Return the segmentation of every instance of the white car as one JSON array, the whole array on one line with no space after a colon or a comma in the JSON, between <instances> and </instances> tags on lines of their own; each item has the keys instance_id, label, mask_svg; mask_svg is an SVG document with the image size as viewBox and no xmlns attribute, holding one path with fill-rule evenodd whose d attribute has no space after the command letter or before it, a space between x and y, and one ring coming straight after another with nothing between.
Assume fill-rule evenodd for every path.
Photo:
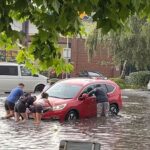
<instances>
[{"instance_id":1,"label":"white car","mask_svg":"<svg viewBox=\"0 0 150 150\"><path fill-rule=\"evenodd\" d=\"M147 89L150 90L150 79L147 85Z\"/></svg>"},{"instance_id":2,"label":"white car","mask_svg":"<svg viewBox=\"0 0 150 150\"><path fill-rule=\"evenodd\" d=\"M47 77L44 76L39 74L37 75L32 75L30 71L23 66L25 65L20 65L16 63L2 62L0 62L0 92L9 92L14 88L20 83L22 83L26 86L25 87L24 91L27 92L31 92L42 91L44 87L47 83Z\"/></svg>"}]
</instances>

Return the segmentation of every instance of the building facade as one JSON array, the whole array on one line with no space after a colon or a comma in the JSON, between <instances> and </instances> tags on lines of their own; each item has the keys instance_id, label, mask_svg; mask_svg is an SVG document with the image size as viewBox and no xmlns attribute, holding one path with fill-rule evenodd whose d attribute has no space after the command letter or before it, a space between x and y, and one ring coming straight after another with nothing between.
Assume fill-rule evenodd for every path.
<instances>
[{"instance_id":1,"label":"building facade","mask_svg":"<svg viewBox=\"0 0 150 150\"><path fill-rule=\"evenodd\" d=\"M85 39L77 38L72 38L70 39L69 40L69 45L68 43L70 50L71 48L71 56L70 61L73 65L74 66L74 70L72 74L72 76L77 76L79 72L84 70L91 71L96 71L100 72L106 76L109 77L116 77L120 75L120 68L113 63L112 57L107 48L102 48L99 50L97 52L89 62L88 56L88 52L85 46ZM66 38L60 38L59 43L61 45L64 47L67 46L67 42Z\"/></svg>"}]
</instances>

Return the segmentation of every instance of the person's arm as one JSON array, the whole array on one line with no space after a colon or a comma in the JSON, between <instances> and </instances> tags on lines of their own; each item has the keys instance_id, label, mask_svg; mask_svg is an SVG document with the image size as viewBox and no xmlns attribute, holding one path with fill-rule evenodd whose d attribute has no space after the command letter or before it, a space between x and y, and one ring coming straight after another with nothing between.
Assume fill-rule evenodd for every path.
<instances>
[{"instance_id":1,"label":"person's arm","mask_svg":"<svg viewBox=\"0 0 150 150\"><path fill-rule=\"evenodd\" d=\"M95 91L95 89L91 91L87 94L90 96L93 96L91 95L95 94L96 89Z\"/></svg>"},{"instance_id":2,"label":"person's arm","mask_svg":"<svg viewBox=\"0 0 150 150\"><path fill-rule=\"evenodd\" d=\"M52 106L48 99L46 99L45 102L50 106Z\"/></svg>"}]
</instances>

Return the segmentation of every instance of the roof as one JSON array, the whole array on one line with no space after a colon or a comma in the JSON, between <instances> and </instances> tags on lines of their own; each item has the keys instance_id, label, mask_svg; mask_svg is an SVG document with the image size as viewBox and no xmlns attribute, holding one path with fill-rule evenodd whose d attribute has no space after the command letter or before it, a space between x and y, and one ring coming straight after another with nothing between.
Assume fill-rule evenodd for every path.
<instances>
[{"instance_id":1,"label":"roof","mask_svg":"<svg viewBox=\"0 0 150 150\"><path fill-rule=\"evenodd\" d=\"M68 78L70 79L66 79L59 81L62 82L63 82L71 84L82 85L82 86L92 83L103 82L107 83L105 82L110 83L115 83L113 81L109 80L98 79L84 78Z\"/></svg>"},{"instance_id":2,"label":"roof","mask_svg":"<svg viewBox=\"0 0 150 150\"><path fill-rule=\"evenodd\" d=\"M11 62L0 62L0 65L7 66L8 65L15 66L19 65L19 64Z\"/></svg>"}]
</instances>

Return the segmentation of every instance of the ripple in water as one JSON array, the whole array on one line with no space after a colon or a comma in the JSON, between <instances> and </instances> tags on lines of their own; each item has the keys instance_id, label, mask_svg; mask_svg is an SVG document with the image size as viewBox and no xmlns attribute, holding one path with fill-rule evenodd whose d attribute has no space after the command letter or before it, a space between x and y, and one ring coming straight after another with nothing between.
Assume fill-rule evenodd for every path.
<instances>
[{"instance_id":1,"label":"ripple in water","mask_svg":"<svg viewBox=\"0 0 150 150\"><path fill-rule=\"evenodd\" d=\"M9 120L0 120L0 150L20 150L18 149L27 150L29 149L34 150L34 149L39 150L43 149L46 150L59 150L59 144L61 140L74 140L89 141L101 143L102 147L101 149L104 150L148 150L150 149L150 108L150 100L140 96L140 97L129 95L128 99L124 99L124 107L122 111L119 116L106 118L98 118L100 119L95 118L80 120L76 122L72 123L66 123L60 124L62 123L52 121L42 122L40 126L34 126L32 120L30 120L25 124L16 124L13 119ZM2 117L5 113L3 106L4 100L6 98L0 99L0 117Z\"/></svg>"}]
</instances>

